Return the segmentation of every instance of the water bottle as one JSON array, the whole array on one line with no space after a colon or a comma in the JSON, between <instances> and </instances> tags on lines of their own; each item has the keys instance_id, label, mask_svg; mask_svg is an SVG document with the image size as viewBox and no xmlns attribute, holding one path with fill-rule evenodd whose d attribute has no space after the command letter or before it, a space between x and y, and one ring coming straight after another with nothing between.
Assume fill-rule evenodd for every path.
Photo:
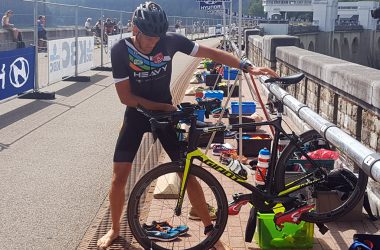
<instances>
[{"instance_id":1,"label":"water bottle","mask_svg":"<svg viewBox=\"0 0 380 250\"><path fill-rule=\"evenodd\" d=\"M245 166L246 165L240 163L240 161L236 159L232 159L229 164L228 167L231 171L240 176L244 178L245 179L247 179L248 173L250 172L249 168Z\"/></svg>"},{"instance_id":2,"label":"water bottle","mask_svg":"<svg viewBox=\"0 0 380 250\"><path fill-rule=\"evenodd\" d=\"M266 148L264 148L259 151L258 162L256 168L255 177L256 185L265 185L265 180L267 172L267 170L269 166L270 156L270 151Z\"/></svg>"}]
</instances>

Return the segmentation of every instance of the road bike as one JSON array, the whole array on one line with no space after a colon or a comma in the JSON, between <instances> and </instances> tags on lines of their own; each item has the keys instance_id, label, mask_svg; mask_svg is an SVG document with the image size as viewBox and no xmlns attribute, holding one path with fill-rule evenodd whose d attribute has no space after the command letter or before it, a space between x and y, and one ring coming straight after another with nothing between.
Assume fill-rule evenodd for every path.
<instances>
[{"instance_id":1,"label":"road bike","mask_svg":"<svg viewBox=\"0 0 380 250\"><path fill-rule=\"evenodd\" d=\"M279 100L274 100L273 104L277 112L276 118L267 121L228 125L220 124L210 127L198 128L195 112L198 107L192 104L181 104L178 111L165 113L153 113L142 108L140 109L150 120L153 135L156 139L155 130L186 123L189 127L186 140L183 139L184 129L178 129L181 157L180 161L161 164L144 174L134 187L129 198L127 210L127 217L130 229L136 240L146 249L184 249L201 250L210 249L221 236L226 226L228 218L228 201L222 185L227 185L225 178L230 179L248 191L234 195L234 202L247 202L253 206L247 225L246 236L251 237L255 229L257 212L264 213L275 213L274 222L278 230L282 229L286 223L299 223L303 221L315 223L320 226L320 230L326 230L323 223L330 222L350 212L358 203L363 196L369 177L359 168L356 173L343 171L341 175L351 188L346 192L340 192L341 204L324 209L318 208L318 192L330 183L331 175L342 161L338 160L320 160L312 159L309 153L319 149L334 149L316 130L311 130L298 135L294 133L286 133L282 126L282 115L284 111L284 104ZM265 185L253 185L249 179L232 171L226 166L212 159L197 148L199 138L203 135L215 132L241 128L249 128L266 125L272 126L274 131L269 164L265 177ZM201 221L189 219L189 214L194 213L187 190L187 186L190 178L196 179L200 184L204 192L205 200L215 213L215 217L213 221L213 230L207 235L203 234L204 225ZM153 221L166 221L173 225L186 225L190 228L187 234L172 241L166 242L149 239L143 225L149 224ZM302 73L285 77L268 79L267 82L286 86L300 82L305 76ZM279 154L279 140L285 137L290 143ZM203 199L200 194L193 199Z\"/></svg>"}]
</instances>

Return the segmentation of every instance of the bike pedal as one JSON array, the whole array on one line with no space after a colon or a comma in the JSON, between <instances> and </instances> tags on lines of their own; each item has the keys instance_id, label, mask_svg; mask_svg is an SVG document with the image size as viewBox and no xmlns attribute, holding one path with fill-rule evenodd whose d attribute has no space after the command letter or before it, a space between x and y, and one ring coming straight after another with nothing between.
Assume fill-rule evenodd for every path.
<instances>
[{"instance_id":1,"label":"bike pedal","mask_svg":"<svg viewBox=\"0 0 380 250\"><path fill-rule=\"evenodd\" d=\"M242 200L244 201L237 201L239 202L232 201L229 203L228 210L228 214L231 215L235 215L239 214L240 211L242 206L247 204L249 202L246 200Z\"/></svg>"},{"instance_id":2,"label":"bike pedal","mask_svg":"<svg viewBox=\"0 0 380 250\"><path fill-rule=\"evenodd\" d=\"M287 222L289 223L298 224L301 222L301 218L300 220L302 214L308 212L312 209L313 209L315 205L314 204L312 205L307 205L294 209L292 209L284 213L281 212L276 214L274 218L275 225L279 228L281 229L285 226L283 224Z\"/></svg>"},{"instance_id":3,"label":"bike pedal","mask_svg":"<svg viewBox=\"0 0 380 250\"><path fill-rule=\"evenodd\" d=\"M239 198L242 194L243 196L243 193L234 193L232 196L232 197L234 200L235 201L239 200Z\"/></svg>"}]
</instances>

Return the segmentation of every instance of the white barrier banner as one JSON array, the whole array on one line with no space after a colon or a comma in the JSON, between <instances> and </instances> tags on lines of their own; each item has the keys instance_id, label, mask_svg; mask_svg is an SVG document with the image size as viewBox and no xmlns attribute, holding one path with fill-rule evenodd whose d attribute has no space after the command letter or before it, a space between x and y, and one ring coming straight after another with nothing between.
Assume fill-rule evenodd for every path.
<instances>
[{"instance_id":1,"label":"white barrier banner","mask_svg":"<svg viewBox=\"0 0 380 250\"><path fill-rule=\"evenodd\" d=\"M123 40L125 38L131 37L132 36L132 32L126 32L128 33L123 33L122 36Z\"/></svg>"},{"instance_id":2,"label":"white barrier banner","mask_svg":"<svg viewBox=\"0 0 380 250\"><path fill-rule=\"evenodd\" d=\"M111 58L111 55L110 50L119 40L132 36L132 33L130 32L126 33L122 33L122 35L118 34L116 35L108 36L108 38L107 45L109 50L108 57Z\"/></svg>"},{"instance_id":3,"label":"white barrier banner","mask_svg":"<svg viewBox=\"0 0 380 250\"><path fill-rule=\"evenodd\" d=\"M216 34L216 27L209 27L208 30L208 35L211 36L215 36Z\"/></svg>"},{"instance_id":4,"label":"white barrier banner","mask_svg":"<svg viewBox=\"0 0 380 250\"><path fill-rule=\"evenodd\" d=\"M107 44L109 51L110 52L110 50L113 46L114 45L120 40L122 39L121 35L119 34L115 35L109 35L108 38ZM110 54L112 53L108 53L109 58L112 55Z\"/></svg>"},{"instance_id":5,"label":"white barrier banner","mask_svg":"<svg viewBox=\"0 0 380 250\"><path fill-rule=\"evenodd\" d=\"M185 28L180 28L182 29L176 29L176 33L178 33L184 36L186 36L186 32Z\"/></svg>"},{"instance_id":6,"label":"white barrier banner","mask_svg":"<svg viewBox=\"0 0 380 250\"><path fill-rule=\"evenodd\" d=\"M75 38L65 38L67 39L52 40L48 41L48 51L49 79L48 83L53 83L62 80L63 77L67 77L75 75L75 55L76 51L75 46ZM78 74L82 72L86 71L92 68L94 64L94 37L78 37Z\"/></svg>"}]
</instances>

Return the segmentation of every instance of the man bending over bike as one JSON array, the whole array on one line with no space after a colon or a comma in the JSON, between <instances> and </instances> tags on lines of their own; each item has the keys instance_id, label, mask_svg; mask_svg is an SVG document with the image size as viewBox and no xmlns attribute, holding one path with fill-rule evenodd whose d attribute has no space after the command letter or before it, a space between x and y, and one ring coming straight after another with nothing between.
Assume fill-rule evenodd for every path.
<instances>
[{"instance_id":1,"label":"man bending over bike","mask_svg":"<svg viewBox=\"0 0 380 250\"><path fill-rule=\"evenodd\" d=\"M112 221L112 227L97 243L98 247L105 248L112 244L112 241L118 237L120 229L120 220L125 200L125 186L131 170L131 166L145 132L150 132L150 124L148 119L142 114L138 112L136 108L141 106L148 110L161 111L175 111L170 90L170 85L172 69L172 59L176 52L181 52L194 57L210 58L222 64L241 69L253 75L264 75L277 76L275 72L268 68L254 68L245 60L241 60L226 52L216 49L203 46L191 41L183 36L175 33L168 32L168 21L165 12L157 3L147 2L137 7L133 14L133 36L120 41L111 49L111 57L113 76L117 92L121 102L127 106L124 117L124 122L117 141L114 155L113 174L109 198L110 202ZM207 205L205 199L202 188L195 178L189 178L187 193L192 205L201 219L205 227L205 234L211 232L213 228ZM168 155L172 161L178 160L180 154L175 129L168 128L164 131L157 131L158 137ZM219 241L214 247L218 249L226 249Z\"/></svg>"}]
</instances>

